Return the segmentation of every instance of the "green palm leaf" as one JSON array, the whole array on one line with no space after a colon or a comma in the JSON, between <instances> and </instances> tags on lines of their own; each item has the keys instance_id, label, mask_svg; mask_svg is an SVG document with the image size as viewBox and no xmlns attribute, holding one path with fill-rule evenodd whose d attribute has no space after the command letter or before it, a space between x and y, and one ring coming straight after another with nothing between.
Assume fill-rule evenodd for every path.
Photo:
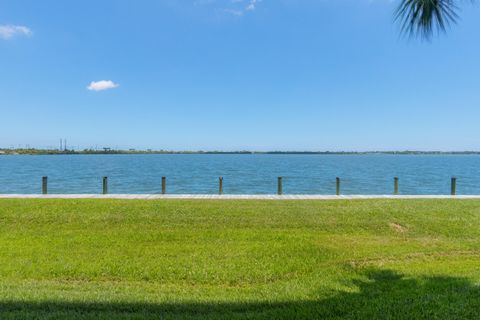
<instances>
[{"instance_id":1,"label":"green palm leaf","mask_svg":"<svg viewBox=\"0 0 480 320\"><path fill-rule=\"evenodd\" d=\"M430 39L434 33L445 32L448 26L456 22L458 17L458 9L457 2L460 0L401 0L401 2L395 13L395 20L400 22L402 35L403 34L414 37L420 37L426 39Z\"/></svg>"}]
</instances>

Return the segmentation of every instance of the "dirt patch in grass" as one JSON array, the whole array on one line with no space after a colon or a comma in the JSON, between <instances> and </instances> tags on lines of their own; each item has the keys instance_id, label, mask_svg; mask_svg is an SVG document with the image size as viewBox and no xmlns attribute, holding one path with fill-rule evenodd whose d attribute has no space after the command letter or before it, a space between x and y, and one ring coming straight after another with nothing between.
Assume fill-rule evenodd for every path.
<instances>
[{"instance_id":1,"label":"dirt patch in grass","mask_svg":"<svg viewBox=\"0 0 480 320\"><path fill-rule=\"evenodd\" d=\"M400 233L404 233L408 231L408 228L397 223L389 223L389 226L396 232Z\"/></svg>"}]
</instances>

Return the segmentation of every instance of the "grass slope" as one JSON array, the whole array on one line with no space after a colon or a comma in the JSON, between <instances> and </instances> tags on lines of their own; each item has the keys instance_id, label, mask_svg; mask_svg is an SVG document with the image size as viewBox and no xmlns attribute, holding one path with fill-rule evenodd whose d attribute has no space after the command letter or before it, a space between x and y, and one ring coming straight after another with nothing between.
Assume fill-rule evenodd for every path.
<instances>
[{"instance_id":1,"label":"grass slope","mask_svg":"<svg viewBox=\"0 0 480 320\"><path fill-rule=\"evenodd\" d=\"M48 200L0 200L0 319L314 319L477 319L480 313L480 201L472 200L260 201L204 201Z\"/></svg>"}]
</instances>

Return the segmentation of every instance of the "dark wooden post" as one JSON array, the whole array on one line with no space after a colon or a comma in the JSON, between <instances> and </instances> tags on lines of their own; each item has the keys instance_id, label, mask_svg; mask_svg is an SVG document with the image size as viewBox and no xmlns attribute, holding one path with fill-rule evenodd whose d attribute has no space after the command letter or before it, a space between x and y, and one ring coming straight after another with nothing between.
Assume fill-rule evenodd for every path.
<instances>
[{"instance_id":1,"label":"dark wooden post","mask_svg":"<svg viewBox=\"0 0 480 320\"><path fill-rule=\"evenodd\" d=\"M108 177L104 176L106 177L103 177L103 194L108 194Z\"/></svg>"},{"instance_id":2,"label":"dark wooden post","mask_svg":"<svg viewBox=\"0 0 480 320\"><path fill-rule=\"evenodd\" d=\"M399 193L399 179L398 177L394 177L394 195L398 195Z\"/></svg>"},{"instance_id":3,"label":"dark wooden post","mask_svg":"<svg viewBox=\"0 0 480 320\"><path fill-rule=\"evenodd\" d=\"M338 176L336 179L336 194L337 196L340 195L340 179Z\"/></svg>"},{"instance_id":4,"label":"dark wooden post","mask_svg":"<svg viewBox=\"0 0 480 320\"><path fill-rule=\"evenodd\" d=\"M451 180L451 195L456 195L456 183L457 179L456 177L452 177Z\"/></svg>"},{"instance_id":5,"label":"dark wooden post","mask_svg":"<svg viewBox=\"0 0 480 320\"><path fill-rule=\"evenodd\" d=\"M162 177L162 194L166 194L166 177Z\"/></svg>"},{"instance_id":6,"label":"dark wooden post","mask_svg":"<svg viewBox=\"0 0 480 320\"><path fill-rule=\"evenodd\" d=\"M42 194L46 195L48 192L48 178L47 176L43 176L42 179Z\"/></svg>"},{"instance_id":7,"label":"dark wooden post","mask_svg":"<svg viewBox=\"0 0 480 320\"><path fill-rule=\"evenodd\" d=\"M283 193L282 178L283 177L278 177L278 195L282 195Z\"/></svg>"},{"instance_id":8,"label":"dark wooden post","mask_svg":"<svg viewBox=\"0 0 480 320\"><path fill-rule=\"evenodd\" d=\"M222 195L223 193L223 177L219 177L219 195Z\"/></svg>"}]
</instances>

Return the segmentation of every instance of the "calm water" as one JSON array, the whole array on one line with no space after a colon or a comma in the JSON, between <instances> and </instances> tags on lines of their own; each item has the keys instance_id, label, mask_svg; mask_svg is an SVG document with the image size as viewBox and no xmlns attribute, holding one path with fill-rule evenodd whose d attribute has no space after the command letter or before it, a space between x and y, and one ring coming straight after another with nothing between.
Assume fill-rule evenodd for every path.
<instances>
[{"instance_id":1,"label":"calm water","mask_svg":"<svg viewBox=\"0 0 480 320\"><path fill-rule=\"evenodd\" d=\"M393 192L393 176L400 177L400 194L450 194L450 178L455 175L458 179L457 192L461 194L480 194L480 156L473 155L457 156L369 155L73 155L59 156L0 156L0 193L41 193L41 176L49 176L49 193L101 193L101 176L109 176L109 193L159 193L161 189L161 176L167 176L167 192L178 194L213 194L218 192L218 176L224 176L224 192L230 194L272 194L276 192L278 175L284 177L283 189L285 194L335 194L335 177L342 177L342 194L389 194Z\"/></svg>"}]
</instances>

